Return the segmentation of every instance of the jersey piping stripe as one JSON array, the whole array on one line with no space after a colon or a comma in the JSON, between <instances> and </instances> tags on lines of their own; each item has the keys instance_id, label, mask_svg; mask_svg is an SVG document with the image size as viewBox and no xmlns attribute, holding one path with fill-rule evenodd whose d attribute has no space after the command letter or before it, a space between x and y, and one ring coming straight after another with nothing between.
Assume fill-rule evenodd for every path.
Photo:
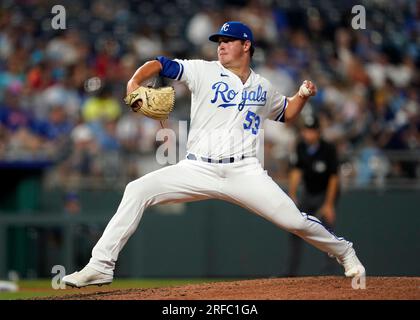
<instances>
[{"instance_id":1,"label":"jersey piping stripe","mask_svg":"<svg viewBox=\"0 0 420 320\"><path fill-rule=\"evenodd\" d=\"M308 220L312 221L319 224L339 241L344 241L342 240L348 241L343 237L337 237L332 231L325 227L325 225L321 223L318 219L305 213L300 212L302 216L303 216Z\"/></svg>"},{"instance_id":2,"label":"jersey piping stripe","mask_svg":"<svg viewBox=\"0 0 420 320\"><path fill-rule=\"evenodd\" d=\"M320 221L316 219L317 220L309 218L309 216L306 218L311 221L315 222L321 225L331 234L337 239L341 241L342 240L346 240L342 237L337 237L332 231L325 227L325 225L320 222Z\"/></svg>"},{"instance_id":3,"label":"jersey piping stripe","mask_svg":"<svg viewBox=\"0 0 420 320\"><path fill-rule=\"evenodd\" d=\"M282 116L284 113L286 109L287 103L287 97L285 97L285 100L283 109L279 115L275 118L275 121L279 121L282 117Z\"/></svg>"},{"instance_id":4,"label":"jersey piping stripe","mask_svg":"<svg viewBox=\"0 0 420 320\"><path fill-rule=\"evenodd\" d=\"M176 80L180 80L183 74L184 68L182 63L179 63L180 67L180 71L176 79Z\"/></svg>"}]
</instances>

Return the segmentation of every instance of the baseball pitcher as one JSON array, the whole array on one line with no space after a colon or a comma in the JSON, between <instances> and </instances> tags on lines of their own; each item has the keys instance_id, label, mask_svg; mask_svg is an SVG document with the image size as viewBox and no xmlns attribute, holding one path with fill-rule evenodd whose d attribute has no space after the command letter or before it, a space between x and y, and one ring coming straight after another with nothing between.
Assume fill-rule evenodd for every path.
<instances>
[{"instance_id":1,"label":"baseball pitcher","mask_svg":"<svg viewBox=\"0 0 420 320\"><path fill-rule=\"evenodd\" d=\"M298 236L319 249L335 257L344 268L346 277L363 276L366 270L357 257L352 243L328 231L317 218L298 210L295 204L267 174L257 158L255 144L261 132L261 127L265 119L281 122L292 122L298 117L307 100L317 92L316 86L310 81L304 81L295 95L291 97L283 96L274 85L251 69L250 64L254 50L253 34L249 27L239 21L225 22L217 34L210 35L209 40L217 43L218 61L188 60L172 60L162 56L147 62L139 68L128 82L125 101L134 111L159 120L166 119L173 108L174 93L171 88L152 89L140 86L144 81L158 75L184 82L191 90L191 125L188 137L186 158L175 165L165 167L131 182L127 185L119 207L92 251L92 256L86 268L62 278L65 284L76 287L107 284L112 282L116 262L120 252L139 224L145 209L156 204L193 201L208 199L222 199L239 205Z\"/></svg>"}]
</instances>

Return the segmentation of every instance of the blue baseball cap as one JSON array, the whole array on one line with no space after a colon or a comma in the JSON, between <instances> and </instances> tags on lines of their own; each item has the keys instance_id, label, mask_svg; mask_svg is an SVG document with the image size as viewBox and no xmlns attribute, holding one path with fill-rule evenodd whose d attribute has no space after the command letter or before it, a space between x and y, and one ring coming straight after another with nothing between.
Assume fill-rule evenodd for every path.
<instances>
[{"instance_id":1,"label":"blue baseball cap","mask_svg":"<svg viewBox=\"0 0 420 320\"><path fill-rule=\"evenodd\" d=\"M231 21L224 23L219 32L211 35L208 39L213 42L218 42L219 37L223 36L237 39L246 40L250 40L252 46L254 45L253 40L253 35L251 30L248 26L241 22L235 21Z\"/></svg>"}]
</instances>

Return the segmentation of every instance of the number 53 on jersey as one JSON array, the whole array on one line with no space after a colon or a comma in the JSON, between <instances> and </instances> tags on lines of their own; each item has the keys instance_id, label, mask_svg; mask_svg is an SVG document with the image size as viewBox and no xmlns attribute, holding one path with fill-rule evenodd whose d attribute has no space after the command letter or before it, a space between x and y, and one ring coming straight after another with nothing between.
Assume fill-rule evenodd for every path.
<instances>
[{"instance_id":1,"label":"number 53 on jersey","mask_svg":"<svg viewBox=\"0 0 420 320\"><path fill-rule=\"evenodd\" d=\"M257 135L260 125L261 121L259 116L255 113L249 110L246 116L245 121L243 125L243 128L246 130L251 130L252 134Z\"/></svg>"}]
</instances>

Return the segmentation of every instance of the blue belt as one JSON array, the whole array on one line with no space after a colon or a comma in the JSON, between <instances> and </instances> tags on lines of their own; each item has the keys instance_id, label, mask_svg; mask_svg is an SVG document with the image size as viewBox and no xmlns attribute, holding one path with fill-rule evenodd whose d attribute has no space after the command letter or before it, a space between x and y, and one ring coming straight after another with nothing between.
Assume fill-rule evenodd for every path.
<instances>
[{"instance_id":1,"label":"blue belt","mask_svg":"<svg viewBox=\"0 0 420 320\"><path fill-rule=\"evenodd\" d=\"M204 162L213 163L231 163L235 162L235 157L232 157L220 159L213 159L204 157L200 157L193 154L192 153L188 153L187 155L187 159L192 160L200 160ZM241 157L236 159L236 161L238 161L244 159L245 157L243 154Z\"/></svg>"}]
</instances>

